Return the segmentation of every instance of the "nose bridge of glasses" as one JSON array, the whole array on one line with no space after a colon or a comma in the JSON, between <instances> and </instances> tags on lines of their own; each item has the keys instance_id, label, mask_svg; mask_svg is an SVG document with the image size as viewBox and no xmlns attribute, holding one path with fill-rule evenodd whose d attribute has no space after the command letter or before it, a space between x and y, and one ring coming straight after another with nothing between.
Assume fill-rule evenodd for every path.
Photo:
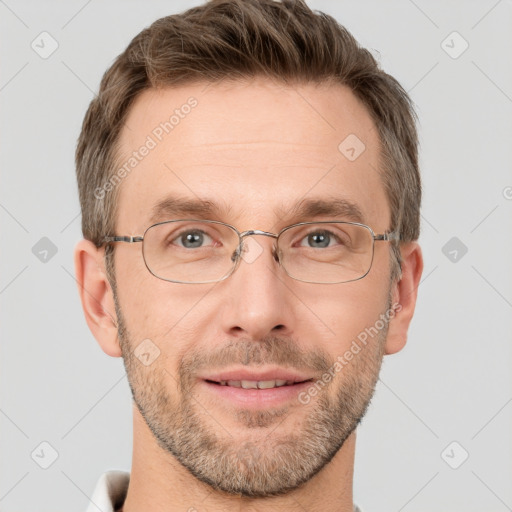
<instances>
[{"instance_id":1,"label":"nose bridge of glasses","mask_svg":"<svg viewBox=\"0 0 512 512\"><path fill-rule=\"evenodd\" d=\"M269 232L261 230L246 230L246 231L239 233L239 238L240 244L237 250L232 256L232 260L235 261L240 255L241 257L243 243L245 238L249 236L257 235L266 236L277 239L279 235ZM272 250L272 254L277 261L279 260L279 257L275 250L275 246Z\"/></svg>"},{"instance_id":2,"label":"nose bridge of glasses","mask_svg":"<svg viewBox=\"0 0 512 512\"><path fill-rule=\"evenodd\" d=\"M255 235L270 236L268 237L278 238L278 235L273 233L260 230L248 230L241 233L240 234L240 238L242 241L245 237Z\"/></svg>"}]
</instances>

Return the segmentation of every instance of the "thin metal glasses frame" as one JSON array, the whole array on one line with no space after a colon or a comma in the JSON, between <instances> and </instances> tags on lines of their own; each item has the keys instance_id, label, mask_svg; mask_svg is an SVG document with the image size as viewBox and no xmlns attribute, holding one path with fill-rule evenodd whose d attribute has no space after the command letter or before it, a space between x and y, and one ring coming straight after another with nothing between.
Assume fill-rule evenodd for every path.
<instances>
[{"instance_id":1,"label":"thin metal glasses frame","mask_svg":"<svg viewBox=\"0 0 512 512\"><path fill-rule=\"evenodd\" d=\"M271 237L277 239L277 246L273 251L274 257L284 270L288 276L295 280L315 284L339 284L356 281L365 277L371 269L373 263L374 253L374 241L382 241L399 242L400 238L399 233L395 231L379 234L375 234L371 227L362 223L343 221L317 221L303 222L290 225L275 233L259 230L248 230L240 232L232 225L219 221L200 219L178 219L159 222L148 227L144 232L142 236L105 236L102 244L118 242L133 243L143 242L148 231L156 226L177 222L195 222L217 224L225 226L233 230L238 236L239 242L237 248L232 257L234 264L230 272L219 279L206 281L190 282L179 281L162 278L154 273L148 265L143 251L143 259L146 267L151 274L162 280L170 282L186 284L205 284L223 281L233 274L238 267L241 259L243 240L248 236L258 235ZM353 279L336 283L327 283L301 280L291 276L283 265L282 265L276 250L278 246L280 236L288 230L297 227L307 225L316 225L318 224L344 224L360 226L368 230L373 240L371 261L368 270L360 277Z\"/></svg>"}]
</instances>

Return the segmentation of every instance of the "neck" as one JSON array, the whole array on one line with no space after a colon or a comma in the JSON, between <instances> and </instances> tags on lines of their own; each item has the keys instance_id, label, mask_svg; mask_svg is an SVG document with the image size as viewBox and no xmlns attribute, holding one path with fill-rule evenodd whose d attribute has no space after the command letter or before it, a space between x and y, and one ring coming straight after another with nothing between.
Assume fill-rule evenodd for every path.
<instances>
[{"instance_id":1,"label":"neck","mask_svg":"<svg viewBox=\"0 0 512 512\"><path fill-rule=\"evenodd\" d=\"M250 498L235 496L213 489L196 478L171 455L159 446L136 407L134 407L133 454L130 481L124 505L120 512L143 512L149 510L160 512L188 511L192 512L205 511L211 512L240 511L262 512L270 510L277 511L298 511L318 512L328 510L339 512L353 512L353 498L352 491L356 433L352 433L332 460L310 480L297 489L283 495L264 498Z\"/></svg>"}]
</instances>

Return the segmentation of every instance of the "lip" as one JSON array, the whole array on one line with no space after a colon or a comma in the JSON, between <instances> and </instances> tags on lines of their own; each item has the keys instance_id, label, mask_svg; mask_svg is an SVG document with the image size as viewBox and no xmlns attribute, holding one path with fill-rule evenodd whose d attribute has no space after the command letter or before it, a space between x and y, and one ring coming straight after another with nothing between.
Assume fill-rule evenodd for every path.
<instances>
[{"instance_id":1,"label":"lip","mask_svg":"<svg viewBox=\"0 0 512 512\"><path fill-rule=\"evenodd\" d=\"M220 399L229 401L236 406L242 407L246 409L266 409L285 405L293 400L299 404L298 394L302 391L306 390L311 384L310 380L289 385L267 389L247 389L218 384L204 380L200 380L199 385L205 392L210 393Z\"/></svg>"},{"instance_id":2,"label":"lip","mask_svg":"<svg viewBox=\"0 0 512 512\"><path fill-rule=\"evenodd\" d=\"M238 368L208 373L198 376L199 385L207 392L213 394L217 397L230 402L236 406L243 407L247 409L261 409L282 406L293 400L299 402L298 394L308 388L314 379L311 375L304 374L292 369L274 367L257 371L246 368ZM266 389L246 389L220 384L220 381L240 381L244 380L255 381L281 380L294 382L292 384Z\"/></svg>"},{"instance_id":3,"label":"lip","mask_svg":"<svg viewBox=\"0 0 512 512\"><path fill-rule=\"evenodd\" d=\"M200 375L199 378L203 380L207 380L217 382L232 380L243 380L258 381L279 380L291 381L297 383L313 379L314 377L310 375L302 374L296 371L285 369L287 368L272 368L261 371L256 371L245 368L243 369L235 369L218 372L213 372L208 374Z\"/></svg>"}]
</instances>

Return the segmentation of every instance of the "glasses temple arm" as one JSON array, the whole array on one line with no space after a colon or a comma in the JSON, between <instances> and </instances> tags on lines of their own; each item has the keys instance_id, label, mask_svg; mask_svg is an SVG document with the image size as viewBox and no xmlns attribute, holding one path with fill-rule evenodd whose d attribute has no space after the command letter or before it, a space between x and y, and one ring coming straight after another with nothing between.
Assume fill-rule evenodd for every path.
<instances>
[{"instance_id":1,"label":"glasses temple arm","mask_svg":"<svg viewBox=\"0 0 512 512\"><path fill-rule=\"evenodd\" d=\"M399 232L394 231L392 232L376 235L374 236L374 240L379 241L390 241L399 242L400 240L400 236Z\"/></svg>"},{"instance_id":2,"label":"glasses temple arm","mask_svg":"<svg viewBox=\"0 0 512 512\"><path fill-rule=\"evenodd\" d=\"M144 241L142 236L110 236L108 237L104 237L103 242L103 243L118 242L125 242L129 243L140 242Z\"/></svg>"}]
</instances>

